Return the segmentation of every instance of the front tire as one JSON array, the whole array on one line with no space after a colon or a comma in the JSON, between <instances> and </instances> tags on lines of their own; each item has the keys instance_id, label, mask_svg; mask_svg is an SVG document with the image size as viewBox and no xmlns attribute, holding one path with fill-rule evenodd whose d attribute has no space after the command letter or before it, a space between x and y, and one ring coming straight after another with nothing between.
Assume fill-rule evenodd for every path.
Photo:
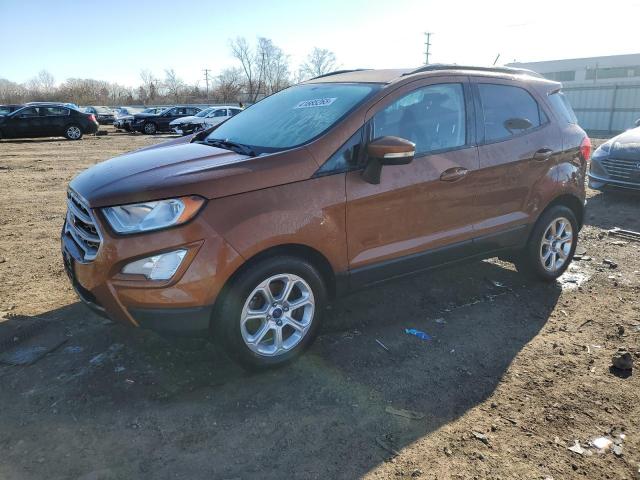
<instances>
[{"instance_id":1,"label":"front tire","mask_svg":"<svg viewBox=\"0 0 640 480\"><path fill-rule=\"evenodd\" d=\"M535 224L526 246L516 257L514 262L518 271L532 278L548 282L554 281L566 271L573 258L577 244L578 224L573 211L566 206L556 205L544 212Z\"/></svg>"},{"instance_id":2,"label":"front tire","mask_svg":"<svg viewBox=\"0 0 640 480\"><path fill-rule=\"evenodd\" d=\"M79 140L82 138L83 134L82 130L79 126L75 124L70 124L72 125L68 125L65 129L64 136L69 140Z\"/></svg>"},{"instance_id":3,"label":"front tire","mask_svg":"<svg viewBox=\"0 0 640 480\"><path fill-rule=\"evenodd\" d=\"M244 271L233 280L223 297L221 306L215 319L215 335L230 356L247 369L260 370L282 366L290 362L307 348L316 337L326 303L327 293L325 283L316 268L307 261L295 257L279 255L259 262Z\"/></svg>"},{"instance_id":4,"label":"front tire","mask_svg":"<svg viewBox=\"0 0 640 480\"><path fill-rule=\"evenodd\" d=\"M157 128L156 124L152 122L149 122L144 124L143 128L143 132L148 135L153 135L157 132Z\"/></svg>"}]
</instances>

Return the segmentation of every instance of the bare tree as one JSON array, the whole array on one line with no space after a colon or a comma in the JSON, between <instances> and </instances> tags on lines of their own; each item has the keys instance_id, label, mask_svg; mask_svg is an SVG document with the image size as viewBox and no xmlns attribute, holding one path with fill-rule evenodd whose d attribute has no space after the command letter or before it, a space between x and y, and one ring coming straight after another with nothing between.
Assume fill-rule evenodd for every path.
<instances>
[{"instance_id":1,"label":"bare tree","mask_svg":"<svg viewBox=\"0 0 640 480\"><path fill-rule=\"evenodd\" d=\"M24 101L27 101L28 95L26 88L22 85L8 80L0 77L0 103L20 103Z\"/></svg>"},{"instance_id":2,"label":"bare tree","mask_svg":"<svg viewBox=\"0 0 640 480\"><path fill-rule=\"evenodd\" d=\"M239 102L239 98L242 90L243 83L242 79L243 71L237 68L224 69L216 78L214 85L213 95L216 100L223 103Z\"/></svg>"},{"instance_id":3,"label":"bare tree","mask_svg":"<svg viewBox=\"0 0 640 480\"><path fill-rule=\"evenodd\" d=\"M182 94L185 87L184 81L178 77L174 69L165 69L165 79L163 85L167 92L167 95L174 98L174 101L177 102Z\"/></svg>"},{"instance_id":4,"label":"bare tree","mask_svg":"<svg viewBox=\"0 0 640 480\"><path fill-rule=\"evenodd\" d=\"M300 75L301 79L315 77L329 73L337 69L336 56L331 50L315 47L307 57L307 61L300 66Z\"/></svg>"},{"instance_id":5,"label":"bare tree","mask_svg":"<svg viewBox=\"0 0 640 480\"><path fill-rule=\"evenodd\" d=\"M25 86L26 88L33 97L38 99L45 100L50 98L55 89L55 81L53 76L46 70L41 70L38 74L27 82Z\"/></svg>"},{"instance_id":6,"label":"bare tree","mask_svg":"<svg viewBox=\"0 0 640 480\"><path fill-rule=\"evenodd\" d=\"M140 99L144 104L148 101L153 101L157 94L157 87L158 81L151 71L147 70L142 70L140 73L140 77L142 81L142 85L140 85L139 92Z\"/></svg>"},{"instance_id":7,"label":"bare tree","mask_svg":"<svg viewBox=\"0 0 640 480\"><path fill-rule=\"evenodd\" d=\"M241 67L244 74L247 91L248 101L255 102L259 94L259 88L261 81L261 69L256 60L256 56L244 37L238 37L230 41L230 45L233 56L241 63Z\"/></svg>"},{"instance_id":8,"label":"bare tree","mask_svg":"<svg viewBox=\"0 0 640 480\"><path fill-rule=\"evenodd\" d=\"M263 76L264 92L267 96L283 89L290 85L289 62L289 57L269 39L262 37L258 39L258 57L261 65L264 71Z\"/></svg>"}]
</instances>

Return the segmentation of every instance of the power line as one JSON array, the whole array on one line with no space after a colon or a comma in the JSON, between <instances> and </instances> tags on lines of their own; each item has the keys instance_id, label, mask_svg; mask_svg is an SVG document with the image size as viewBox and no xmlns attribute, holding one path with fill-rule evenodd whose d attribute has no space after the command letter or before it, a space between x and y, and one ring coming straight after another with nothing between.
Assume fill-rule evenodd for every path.
<instances>
[{"instance_id":1,"label":"power line","mask_svg":"<svg viewBox=\"0 0 640 480\"><path fill-rule=\"evenodd\" d=\"M206 95L207 101L209 98L209 72L211 72L211 70L209 69L203 69L206 86Z\"/></svg>"},{"instance_id":2,"label":"power line","mask_svg":"<svg viewBox=\"0 0 640 480\"><path fill-rule=\"evenodd\" d=\"M432 34L432 32L425 32L424 35L426 36L425 47L425 65L429 65L430 49L431 44L430 42L430 38Z\"/></svg>"}]
</instances>

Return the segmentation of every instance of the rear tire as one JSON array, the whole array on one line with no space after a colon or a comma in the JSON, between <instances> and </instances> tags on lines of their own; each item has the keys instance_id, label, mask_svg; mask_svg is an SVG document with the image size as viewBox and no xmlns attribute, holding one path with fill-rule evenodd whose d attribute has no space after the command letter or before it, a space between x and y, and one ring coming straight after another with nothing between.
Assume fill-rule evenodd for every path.
<instances>
[{"instance_id":1,"label":"rear tire","mask_svg":"<svg viewBox=\"0 0 640 480\"><path fill-rule=\"evenodd\" d=\"M526 246L514 259L515 266L519 272L531 278L548 282L554 281L565 272L573 258L577 244L578 224L572 209L562 205L557 205L550 208L542 214L534 226Z\"/></svg>"},{"instance_id":2,"label":"rear tire","mask_svg":"<svg viewBox=\"0 0 640 480\"><path fill-rule=\"evenodd\" d=\"M79 140L83 137L83 132L79 125L75 124L71 124L65 127L65 129L64 136L69 140Z\"/></svg>"},{"instance_id":3,"label":"rear tire","mask_svg":"<svg viewBox=\"0 0 640 480\"><path fill-rule=\"evenodd\" d=\"M229 355L247 369L258 370L280 367L290 362L305 350L316 337L326 303L327 293L325 283L315 267L305 260L290 256L280 255L257 262L238 275L226 290L214 320L214 335Z\"/></svg>"},{"instance_id":4,"label":"rear tire","mask_svg":"<svg viewBox=\"0 0 640 480\"><path fill-rule=\"evenodd\" d=\"M152 122L148 122L143 125L143 132L148 135L152 135L156 134L157 130L157 127L155 123Z\"/></svg>"}]
</instances>

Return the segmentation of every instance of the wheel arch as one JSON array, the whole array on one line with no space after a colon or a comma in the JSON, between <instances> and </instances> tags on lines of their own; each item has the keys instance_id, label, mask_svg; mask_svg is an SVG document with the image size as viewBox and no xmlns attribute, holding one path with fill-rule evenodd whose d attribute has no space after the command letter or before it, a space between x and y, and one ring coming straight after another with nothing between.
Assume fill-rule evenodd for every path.
<instances>
[{"instance_id":1,"label":"wheel arch","mask_svg":"<svg viewBox=\"0 0 640 480\"><path fill-rule=\"evenodd\" d=\"M215 319L217 313L234 279L257 263L265 259L278 255L284 255L296 257L310 262L319 272L325 284L329 298L334 298L337 294L338 289L337 282L337 275L326 256L316 249L305 244L288 243L270 247L257 253L250 257L238 268L229 276L214 303L212 319Z\"/></svg>"},{"instance_id":2,"label":"wheel arch","mask_svg":"<svg viewBox=\"0 0 640 480\"><path fill-rule=\"evenodd\" d=\"M575 216L578 223L579 229L581 229L583 225L584 219L584 212L585 208L583 203L580 198L573 194L567 193L559 196L550 202L540 214L538 218L544 214L548 210L553 207L557 205L565 206L572 210Z\"/></svg>"}]
</instances>

